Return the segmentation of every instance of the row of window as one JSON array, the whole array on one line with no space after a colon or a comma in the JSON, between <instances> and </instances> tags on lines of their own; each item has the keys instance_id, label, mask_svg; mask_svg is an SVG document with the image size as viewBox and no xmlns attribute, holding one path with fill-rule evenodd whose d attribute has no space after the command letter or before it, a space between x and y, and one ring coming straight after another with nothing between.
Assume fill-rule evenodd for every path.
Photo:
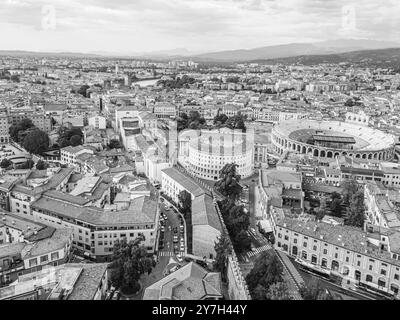
<instances>
[{"instance_id":1,"label":"row of window","mask_svg":"<svg viewBox=\"0 0 400 320\"><path fill-rule=\"evenodd\" d=\"M34 267L38 265L38 260L37 258L33 258L29 260L29 267ZM59 259L59 254L58 252L55 252L51 253L51 260L49 261L54 261ZM44 255L39 258L41 264L49 262L48 257L48 255Z\"/></svg>"}]
</instances>

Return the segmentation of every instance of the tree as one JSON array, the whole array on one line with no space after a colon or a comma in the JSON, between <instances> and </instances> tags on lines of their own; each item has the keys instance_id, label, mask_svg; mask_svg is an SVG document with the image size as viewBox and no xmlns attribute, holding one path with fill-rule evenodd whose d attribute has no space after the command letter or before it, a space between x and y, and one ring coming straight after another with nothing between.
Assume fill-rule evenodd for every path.
<instances>
[{"instance_id":1,"label":"tree","mask_svg":"<svg viewBox=\"0 0 400 320\"><path fill-rule=\"evenodd\" d=\"M342 200L339 198L334 198L332 201L330 206L331 212L332 215L337 217L341 217L342 215Z\"/></svg>"},{"instance_id":2,"label":"tree","mask_svg":"<svg viewBox=\"0 0 400 320\"><path fill-rule=\"evenodd\" d=\"M236 252L242 252L250 250L251 246L251 242L250 237L247 232L250 225L250 216L249 212L245 209L243 205L236 205L234 200L230 198L226 198L218 203L220 208L222 216L229 234L231 237L233 246Z\"/></svg>"},{"instance_id":3,"label":"tree","mask_svg":"<svg viewBox=\"0 0 400 320\"><path fill-rule=\"evenodd\" d=\"M191 195L188 191L184 190L182 190L178 195L179 206L179 210L186 218L191 212L192 200Z\"/></svg>"},{"instance_id":4,"label":"tree","mask_svg":"<svg viewBox=\"0 0 400 320\"><path fill-rule=\"evenodd\" d=\"M111 139L109 145L107 146L111 149L119 149L123 148L123 147L120 141L115 139Z\"/></svg>"},{"instance_id":5,"label":"tree","mask_svg":"<svg viewBox=\"0 0 400 320\"><path fill-rule=\"evenodd\" d=\"M352 179L349 179L342 182L343 194L343 202L345 205L349 205L353 195L358 191L359 187L359 186L356 180Z\"/></svg>"},{"instance_id":6,"label":"tree","mask_svg":"<svg viewBox=\"0 0 400 320\"><path fill-rule=\"evenodd\" d=\"M34 165L34 161L30 159L27 160L27 161L23 163L18 166L19 169L32 169Z\"/></svg>"},{"instance_id":7,"label":"tree","mask_svg":"<svg viewBox=\"0 0 400 320\"><path fill-rule=\"evenodd\" d=\"M354 106L354 102L350 97L345 103L344 105L350 107Z\"/></svg>"},{"instance_id":8,"label":"tree","mask_svg":"<svg viewBox=\"0 0 400 320\"><path fill-rule=\"evenodd\" d=\"M224 114L218 114L214 117L213 122L213 124L217 126L217 127L221 127L221 126L225 125L225 124L229 118Z\"/></svg>"},{"instance_id":9,"label":"tree","mask_svg":"<svg viewBox=\"0 0 400 320\"><path fill-rule=\"evenodd\" d=\"M70 145L74 147L82 144L82 137L79 135L73 135L70 140Z\"/></svg>"},{"instance_id":10,"label":"tree","mask_svg":"<svg viewBox=\"0 0 400 320\"><path fill-rule=\"evenodd\" d=\"M327 207L326 202L326 198L321 196L320 205L316 210L315 208L316 218L318 220L322 220L326 213Z\"/></svg>"},{"instance_id":11,"label":"tree","mask_svg":"<svg viewBox=\"0 0 400 320\"><path fill-rule=\"evenodd\" d=\"M230 239L227 233L223 232L218 239L218 242L215 243L215 247L216 257L214 263L214 268L221 273L222 279L225 282L227 279L227 274L228 258L232 253L232 245L230 241Z\"/></svg>"},{"instance_id":12,"label":"tree","mask_svg":"<svg viewBox=\"0 0 400 320\"><path fill-rule=\"evenodd\" d=\"M83 95L81 96L87 97L87 91L90 87L88 85L85 85L81 86L77 92L77 93Z\"/></svg>"},{"instance_id":13,"label":"tree","mask_svg":"<svg viewBox=\"0 0 400 320\"><path fill-rule=\"evenodd\" d=\"M238 253L245 252L249 251L251 248L251 240L248 234L245 230L241 230L238 234L234 235L234 242L236 250Z\"/></svg>"},{"instance_id":14,"label":"tree","mask_svg":"<svg viewBox=\"0 0 400 320\"><path fill-rule=\"evenodd\" d=\"M364 194L362 191L359 191L352 196L350 205L347 209L346 216L344 222L347 225L362 228L364 224L365 216Z\"/></svg>"},{"instance_id":15,"label":"tree","mask_svg":"<svg viewBox=\"0 0 400 320\"><path fill-rule=\"evenodd\" d=\"M153 259L148 257L146 248L139 244L144 240L144 236L141 236L133 241L127 242L126 238L114 242L112 261L109 266L111 273L110 279L113 286L120 289L125 293L129 294L138 292L139 287L139 280L141 275L145 273L150 273L154 264Z\"/></svg>"},{"instance_id":16,"label":"tree","mask_svg":"<svg viewBox=\"0 0 400 320\"><path fill-rule=\"evenodd\" d=\"M4 169L7 168L12 165L12 162L6 158L5 158L1 161L0 166L0 167Z\"/></svg>"},{"instance_id":17,"label":"tree","mask_svg":"<svg viewBox=\"0 0 400 320\"><path fill-rule=\"evenodd\" d=\"M246 281L251 295L253 299L259 300L263 300L267 299L267 294L270 286L276 283L283 281L282 274L283 270L281 265L276 255L273 251L267 251L262 254L255 262L254 267L246 277Z\"/></svg>"},{"instance_id":18,"label":"tree","mask_svg":"<svg viewBox=\"0 0 400 320\"><path fill-rule=\"evenodd\" d=\"M18 124L12 126L9 128L9 132L11 137L14 141L20 143L24 141L20 139L19 133L22 132L26 131L26 130L34 127L34 125L31 119L25 118L27 119L23 119L17 123Z\"/></svg>"},{"instance_id":19,"label":"tree","mask_svg":"<svg viewBox=\"0 0 400 320\"><path fill-rule=\"evenodd\" d=\"M267 301L268 300L292 300L289 290L287 286L284 282L276 282L270 286L266 294Z\"/></svg>"},{"instance_id":20,"label":"tree","mask_svg":"<svg viewBox=\"0 0 400 320\"><path fill-rule=\"evenodd\" d=\"M44 161L40 159L36 164L36 169L40 170L44 170L48 168L48 164Z\"/></svg>"},{"instance_id":21,"label":"tree","mask_svg":"<svg viewBox=\"0 0 400 320\"><path fill-rule=\"evenodd\" d=\"M300 294L304 300L334 300L331 294L326 289L322 288L320 280L314 279L312 279L307 286L304 286L300 288Z\"/></svg>"},{"instance_id":22,"label":"tree","mask_svg":"<svg viewBox=\"0 0 400 320\"><path fill-rule=\"evenodd\" d=\"M226 122L226 126L229 128L234 130L235 129L245 131L246 129L244 121L245 121L245 116L244 116L239 113L239 114L229 118Z\"/></svg>"},{"instance_id":23,"label":"tree","mask_svg":"<svg viewBox=\"0 0 400 320\"><path fill-rule=\"evenodd\" d=\"M216 189L223 195L235 201L238 199L243 189L239 183L241 176L237 173L237 169L238 165L234 163L226 164L222 169L220 173L220 179L215 184Z\"/></svg>"},{"instance_id":24,"label":"tree","mask_svg":"<svg viewBox=\"0 0 400 320\"><path fill-rule=\"evenodd\" d=\"M49 139L48 134L38 129L33 130L30 134L26 136L23 142L23 146L29 153L36 154L40 154L47 150L49 145Z\"/></svg>"},{"instance_id":25,"label":"tree","mask_svg":"<svg viewBox=\"0 0 400 320\"><path fill-rule=\"evenodd\" d=\"M81 137L81 139L83 138L83 134L80 128L74 127L71 128L71 129L61 126L58 131L59 136L58 141L59 146L62 148L66 147L71 145L71 138L76 135Z\"/></svg>"}]
</instances>

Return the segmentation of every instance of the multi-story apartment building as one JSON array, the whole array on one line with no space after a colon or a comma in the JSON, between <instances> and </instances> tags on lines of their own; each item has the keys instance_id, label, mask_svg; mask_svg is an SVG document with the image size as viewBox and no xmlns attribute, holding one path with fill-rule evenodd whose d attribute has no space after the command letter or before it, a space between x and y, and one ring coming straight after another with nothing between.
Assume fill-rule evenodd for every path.
<instances>
[{"instance_id":1,"label":"multi-story apartment building","mask_svg":"<svg viewBox=\"0 0 400 320\"><path fill-rule=\"evenodd\" d=\"M366 215L370 223L380 227L392 229L400 231L400 212L398 208L392 202L388 196L388 190L381 185L374 183L367 183L364 188L364 201L366 208Z\"/></svg>"},{"instance_id":2,"label":"multi-story apartment building","mask_svg":"<svg viewBox=\"0 0 400 320\"><path fill-rule=\"evenodd\" d=\"M89 127L90 126L92 126L97 129L106 129L106 118L98 115L91 117L88 120Z\"/></svg>"},{"instance_id":3,"label":"multi-story apartment building","mask_svg":"<svg viewBox=\"0 0 400 320\"><path fill-rule=\"evenodd\" d=\"M359 228L324 222L315 221L315 217L290 218L278 213L278 210L273 210L271 217L272 226L275 239L275 248L282 251L291 256L296 258L299 263L327 275L345 287L357 287L395 296L400 299L400 235L397 231L366 225L364 230Z\"/></svg>"},{"instance_id":4,"label":"multi-story apartment building","mask_svg":"<svg viewBox=\"0 0 400 320\"><path fill-rule=\"evenodd\" d=\"M86 153L87 154L93 155L94 153L93 149L89 147L79 146L74 147L70 146L66 147L61 149L61 162L70 166L72 166L77 167L78 165L77 157L82 154Z\"/></svg>"},{"instance_id":5,"label":"multi-story apartment building","mask_svg":"<svg viewBox=\"0 0 400 320\"><path fill-rule=\"evenodd\" d=\"M19 122L24 119L30 119L34 125L36 127L41 130L45 132L51 132L52 128L51 117L47 115L42 111L32 110L27 110L21 111L17 110L15 111L11 110L8 115L9 126L10 125L15 125Z\"/></svg>"},{"instance_id":6,"label":"multi-story apartment building","mask_svg":"<svg viewBox=\"0 0 400 320\"><path fill-rule=\"evenodd\" d=\"M154 105L153 112L156 116L158 118L171 118L176 117L177 111L177 109L175 105L168 103L163 103L159 102Z\"/></svg>"},{"instance_id":7,"label":"multi-story apartment building","mask_svg":"<svg viewBox=\"0 0 400 320\"><path fill-rule=\"evenodd\" d=\"M6 112L0 112L0 143L8 143L10 139L9 130L9 126L8 117Z\"/></svg>"},{"instance_id":8,"label":"multi-story apartment building","mask_svg":"<svg viewBox=\"0 0 400 320\"><path fill-rule=\"evenodd\" d=\"M108 282L108 263L102 263L90 264L86 263L67 263L62 265L50 268L46 268L26 275L19 276L15 282L8 286L0 289L0 300L104 300L106 295L106 291L109 287Z\"/></svg>"},{"instance_id":9,"label":"multi-story apartment building","mask_svg":"<svg viewBox=\"0 0 400 320\"><path fill-rule=\"evenodd\" d=\"M129 241L137 238L138 236L143 235L145 239L142 244L146 247L149 253L154 252L156 245L156 239L158 220L158 210L157 201L150 197L140 197L127 201L122 210L117 210L117 206L110 206L103 209L87 205L87 200L83 198L58 192L46 192L37 200L31 204L31 209L34 220L57 228L72 228L74 237L73 246L87 256L99 261L107 260L113 252L113 246L115 241L125 238Z\"/></svg>"},{"instance_id":10,"label":"multi-story apartment building","mask_svg":"<svg viewBox=\"0 0 400 320\"><path fill-rule=\"evenodd\" d=\"M19 276L40 270L47 265L56 266L65 263L69 256L73 238L71 229L57 229L41 225L37 230L33 230L28 234L25 233L23 242L15 242L0 246L0 286L8 284L16 280ZM12 218L16 220L18 218Z\"/></svg>"},{"instance_id":11,"label":"multi-story apartment building","mask_svg":"<svg viewBox=\"0 0 400 320\"><path fill-rule=\"evenodd\" d=\"M43 178L39 183L34 183L33 179L27 180L26 184L19 183L15 184L11 190L9 198L9 203L10 211L18 214L30 216L31 212L30 204L40 197L42 193L52 189L54 190L65 191L68 181L72 174L75 168L58 168L58 171L52 175L48 177Z\"/></svg>"}]
</instances>

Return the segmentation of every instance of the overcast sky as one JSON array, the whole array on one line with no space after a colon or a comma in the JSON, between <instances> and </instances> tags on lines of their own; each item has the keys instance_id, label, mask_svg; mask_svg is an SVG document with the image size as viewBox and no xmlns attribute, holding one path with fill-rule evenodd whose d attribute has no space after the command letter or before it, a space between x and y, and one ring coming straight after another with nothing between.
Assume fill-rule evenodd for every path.
<instances>
[{"instance_id":1,"label":"overcast sky","mask_svg":"<svg viewBox=\"0 0 400 320\"><path fill-rule=\"evenodd\" d=\"M323 40L342 38L352 38L375 39L400 42L400 0L394 0L226 0L27 0L0 0L0 50L66 51L85 52L103 51L108 52L137 52L184 48L197 52L216 51L230 49L248 48L296 42L313 42Z\"/></svg>"}]
</instances>

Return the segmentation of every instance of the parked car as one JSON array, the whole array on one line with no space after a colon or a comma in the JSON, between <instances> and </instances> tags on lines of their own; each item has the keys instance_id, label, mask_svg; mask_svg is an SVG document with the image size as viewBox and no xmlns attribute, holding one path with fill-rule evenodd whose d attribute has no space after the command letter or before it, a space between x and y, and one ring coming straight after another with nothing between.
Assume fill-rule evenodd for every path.
<instances>
[{"instance_id":1,"label":"parked car","mask_svg":"<svg viewBox=\"0 0 400 320\"><path fill-rule=\"evenodd\" d=\"M170 269L170 273L177 271L180 267L179 265L175 266L174 267Z\"/></svg>"},{"instance_id":2,"label":"parked car","mask_svg":"<svg viewBox=\"0 0 400 320\"><path fill-rule=\"evenodd\" d=\"M173 236L173 240L174 244L176 242L178 242L178 236L176 235Z\"/></svg>"},{"instance_id":3,"label":"parked car","mask_svg":"<svg viewBox=\"0 0 400 320\"><path fill-rule=\"evenodd\" d=\"M112 300L119 300L120 298L120 293L117 289L117 291L115 291L112 297Z\"/></svg>"},{"instance_id":4,"label":"parked car","mask_svg":"<svg viewBox=\"0 0 400 320\"><path fill-rule=\"evenodd\" d=\"M176 257L178 261L179 262L183 262L183 259L181 255L179 253Z\"/></svg>"},{"instance_id":5,"label":"parked car","mask_svg":"<svg viewBox=\"0 0 400 320\"><path fill-rule=\"evenodd\" d=\"M183 252L185 251L185 248L183 244L181 244L180 247L180 251Z\"/></svg>"}]
</instances>

